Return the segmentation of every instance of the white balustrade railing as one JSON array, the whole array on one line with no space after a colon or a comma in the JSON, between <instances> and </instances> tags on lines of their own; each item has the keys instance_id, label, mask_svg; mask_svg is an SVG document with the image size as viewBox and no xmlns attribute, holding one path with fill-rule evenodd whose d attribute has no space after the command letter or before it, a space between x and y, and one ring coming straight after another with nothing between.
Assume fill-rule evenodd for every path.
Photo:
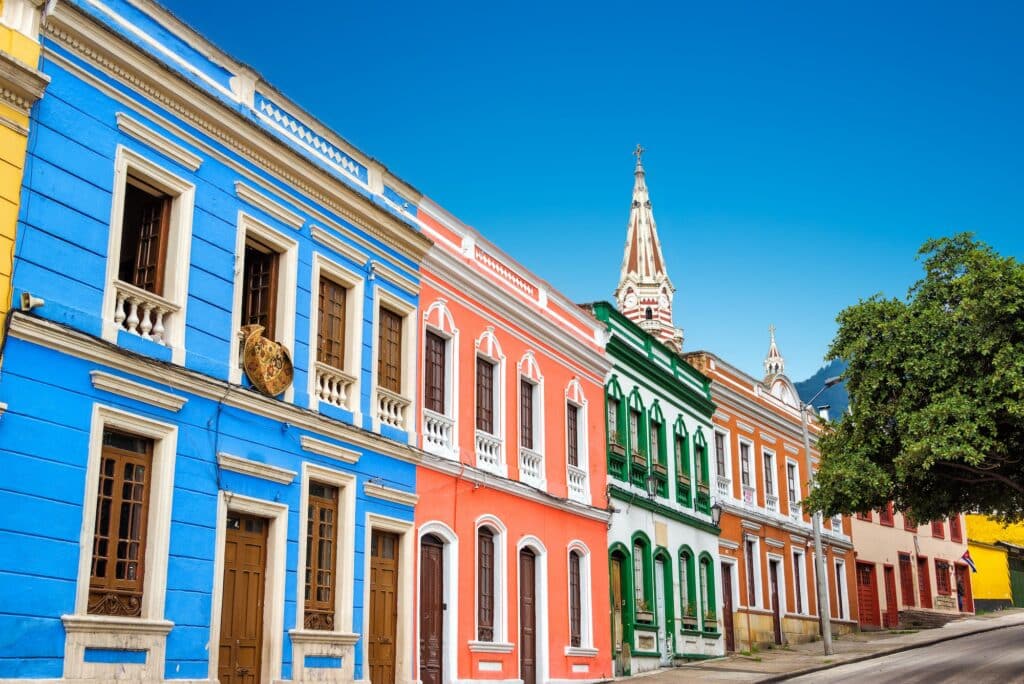
<instances>
[{"instance_id":1,"label":"white balustrade railing","mask_svg":"<svg viewBox=\"0 0 1024 684\"><path fill-rule=\"evenodd\" d=\"M778 513L778 497L773 495L766 494L765 499L765 507L768 512Z\"/></svg>"},{"instance_id":2,"label":"white balustrade railing","mask_svg":"<svg viewBox=\"0 0 1024 684\"><path fill-rule=\"evenodd\" d=\"M742 490L743 502L750 506L756 505L755 489L747 485L743 485Z\"/></svg>"},{"instance_id":3,"label":"white balustrade railing","mask_svg":"<svg viewBox=\"0 0 1024 684\"><path fill-rule=\"evenodd\" d=\"M410 404L410 400L386 389L377 387L377 417L381 424L403 430L407 430L407 410Z\"/></svg>"},{"instance_id":4,"label":"white balustrade railing","mask_svg":"<svg viewBox=\"0 0 1024 684\"><path fill-rule=\"evenodd\" d=\"M424 408L423 417L424 449L433 453L449 456L453 455L453 449L454 419Z\"/></svg>"},{"instance_id":5,"label":"white balustrade railing","mask_svg":"<svg viewBox=\"0 0 1024 684\"><path fill-rule=\"evenodd\" d=\"M834 516L831 518L832 524L832 529L834 533L840 535L844 534L842 526L842 516Z\"/></svg>"},{"instance_id":6,"label":"white balustrade railing","mask_svg":"<svg viewBox=\"0 0 1024 684\"><path fill-rule=\"evenodd\" d=\"M545 479L544 477L543 458L540 454L526 447L520 446L519 451L519 470L520 480L525 483L538 487L543 488Z\"/></svg>"},{"instance_id":7,"label":"white balustrade railing","mask_svg":"<svg viewBox=\"0 0 1024 684\"><path fill-rule=\"evenodd\" d=\"M732 498L731 480L727 478L719 476L716 480L717 493L719 497Z\"/></svg>"},{"instance_id":8,"label":"white balustrade railing","mask_svg":"<svg viewBox=\"0 0 1024 684\"><path fill-rule=\"evenodd\" d=\"M502 440L496 436L480 430L476 430L475 437L475 449L478 467L497 473L501 473L501 462Z\"/></svg>"},{"instance_id":9,"label":"white balustrade railing","mask_svg":"<svg viewBox=\"0 0 1024 684\"><path fill-rule=\"evenodd\" d=\"M165 334L170 317L180 310L179 306L157 295L119 280L114 283L116 297L114 313L114 321L118 328L165 346L166 344Z\"/></svg>"},{"instance_id":10,"label":"white balustrade railing","mask_svg":"<svg viewBox=\"0 0 1024 684\"><path fill-rule=\"evenodd\" d=\"M800 502L790 503L789 508L789 516L791 520L798 523L802 522L802 508Z\"/></svg>"},{"instance_id":11,"label":"white balustrade railing","mask_svg":"<svg viewBox=\"0 0 1024 684\"><path fill-rule=\"evenodd\" d=\"M344 409L351 409L350 402L351 390L356 378L328 364L317 362L315 366L314 389L314 395L320 401Z\"/></svg>"},{"instance_id":12,"label":"white balustrade railing","mask_svg":"<svg viewBox=\"0 0 1024 684\"><path fill-rule=\"evenodd\" d=\"M583 503L589 503L588 488L588 479L586 470L568 464L567 482L569 499Z\"/></svg>"}]
</instances>

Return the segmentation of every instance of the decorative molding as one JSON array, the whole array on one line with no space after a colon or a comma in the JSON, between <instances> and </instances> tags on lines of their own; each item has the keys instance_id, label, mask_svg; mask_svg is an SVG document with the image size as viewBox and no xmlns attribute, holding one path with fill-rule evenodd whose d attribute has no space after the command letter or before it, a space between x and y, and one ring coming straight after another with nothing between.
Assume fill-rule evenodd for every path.
<instances>
[{"instance_id":1,"label":"decorative molding","mask_svg":"<svg viewBox=\"0 0 1024 684\"><path fill-rule=\"evenodd\" d=\"M760 440L771 443L777 443L778 438L771 435L765 432L761 431L758 436L762 439Z\"/></svg>"},{"instance_id":2,"label":"decorative molding","mask_svg":"<svg viewBox=\"0 0 1024 684\"><path fill-rule=\"evenodd\" d=\"M389 282L413 296L418 296L420 289L419 283L403 276L399 272L376 260L371 260L371 272L379 273L382 276Z\"/></svg>"},{"instance_id":3,"label":"decorative molding","mask_svg":"<svg viewBox=\"0 0 1024 684\"><path fill-rule=\"evenodd\" d=\"M806 546L808 540L804 537L792 534L790 536L791 541L797 544Z\"/></svg>"},{"instance_id":4,"label":"decorative molding","mask_svg":"<svg viewBox=\"0 0 1024 684\"><path fill-rule=\"evenodd\" d=\"M784 448L787 452L795 454L799 454L800 450L799 448L795 446L788 443L784 443Z\"/></svg>"},{"instance_id":5,"label":"decorative molding","mask_svg":"<svg viewBox=\"0 0 1024 684\"><path fill-rule=\"evenodd\" d=\"M135 635L139 634L160 635L167 636L174 626L173 622L166 620L148 620L136 617L123 617L100 615L88 615L66 614L60 618L67 633L93 633Z\"/></svg>"},{"instance_id":6,"label":"decorative molding","mask_svg":"<svg viewBox=\"0 0 1024 684\"><path fill-rule=\"evenodd\" d=\"M298 214L288 209L278 202L252 188L241 181L235 181L235 187L236 195L242 200L262 210L282 223L296 230L301 229L305 222L304 218Z\"/></svg>"},{"instance_id":7,"label":"decorative molding","mask_svg":"<svg viewBox=\"0 0 1024 684\"><path fill-rule=\"evenodd\" d=\"M470 652L481 653L505 654L513 652L514 647L514 643L498 642L487 642L471 640L467 644Z\"/></svg>"},{"instance_id":8,"label":"decorative molding","mask_svg":"<svg viewBox=\"0 0 1024 684\"><path fill-rule=\"evenodd\" d=\"M413 506L419 501L419 496L413 493L403 491L368 481L364 483L364 493L368 496L389 501L404 505Z\"/></svg>"},{"instance_id":9,"label":"decorative molding","mask_svg":"<svg viewBox=\"0 0 1024 684\"><path fill-rule=\"evenodd\" d=\"M333 444L305 435L300 437L300 443L303 450L320 455L339 460L351 464L356 464L359 460L361 454L357 451Z\"/></svg>"},{"instance_id":10,"label":"decorative molding","mask_svg":"<svg viewBox=\"0 0 1024 684\"><path fill-rule=\"evenodd\" d=\"M741 520L741 527L757 531L760 531L762 525L746 520Z\"/></svg>"},{"instance_id":11,"label":"decorative molding","mask_svg":"<svg viewBox=\"0 0 1024 684\"><path fill-rule=\"evenodd\" d=\"M719 547L722 548L733 551L737 550L739 547L739 543L719 538L721 539L718 540Z\"/></svg>"},{"instance_id":12,"label":"decorative molding","mask_svg":"<svg viewBox=\"0 0 1024 684\"><path fill-rule=\"evenodd\" d=\"M243 474L283 484L289 484L294 481L297 473L291 470L258 462L253 460L219 451L217 455L218 465L221 469Z\"/></svg>"},{"instance_id":13,"label":"decorative molding","mask_svg":"<svg viewBox=\"0 0 1024 684\"><path fill-rule=\"evenodd\" d=\"M7 52L3 50L0 54L0 100L17 109L20 113L28 115L34 103L42 98L44 92L50 81L50 77L16 59Z\"/></svg>"},{"instance_id":14,"label":"decorative molding","mask_svg":"<svg viewBox=\"0 0 1024 684\"><path fill-rule=\"evenodd\" d=\"M741 430L749 434L753 434L755 429L751 426L745 423L737 421L737 427Z\"/></svg>"},{"instance_id":15,"label":"decorative molding","mask_svg":"<svg viewBox=\"0 0 1024 684\"><path fill-rule=\"evenodd\" d=\"M784 541L773 538L767 537L766 536L765 541L766 545L771 546L777 548L784 548L785 546Z\"/></svg>"},{"instance_id":16,"label":"decorative molding","mask_svg":"<svg viewBox=\"0 0 1024 684\"><path fill-rule=\"evenodd\" d=\"M310 644L326 644L344 646L350 646L356 644L361 635L358 633L336 632L317 630L293 629L288 632L293 643Z\"/></svg>"},{"instance_id":17,"label":"decorative molding","mask_svg":"<svg viewBox=\"0 0 1024 684\"><path fill-rule=\"evenodd\" d=\"M312 238L316 241L343 255L358 264L365 265L368 260L366 255L362 252L346 243L320 226L316 225L311 225L310 230Z\"/></svg>"},{"instance_id":18,"label":"decorative molding","mask_svg":"<svg viewBox=\"0 0 1024 684\"><path fill-rule=\"evenodd\" d=\"M730 415L720 411L718 411L714 416L722 422L726 423L730 421L732 417Z\"/></svg>"},{"instance_id":19,"label":"decorative molding","mask_svg":"<svg viewBox=\"0 0 1024 684\"><path fill-rule=\"evenodd\" d=\"M203 160L201 156L193 153L161 134L122 112L116 112L117 127L124 133L136 139L188 169L194 172L200 168Z\"/></svg>"},{"instance_id":20,"label":"decorative molding","mask_svg":"<svg viewBox=\"0 0 1024 684\"><path fill-rule=\"evenodd\" d=\"M158 407L170 411L179 412L189 399L99 370L92 370L90 374L94 388Z\"/></svg>"},{"instance_id":21,"label":"decorative molding","mask_svg":"<svg viewBox=\"0 0 1024 684\"><path fill-rule=\"evenodd\" d=\"M565 655L569 657L582 657L593 658L600 654L597 648L576 647L568 646L565 649Z\"/></svg>"}]
</instances>

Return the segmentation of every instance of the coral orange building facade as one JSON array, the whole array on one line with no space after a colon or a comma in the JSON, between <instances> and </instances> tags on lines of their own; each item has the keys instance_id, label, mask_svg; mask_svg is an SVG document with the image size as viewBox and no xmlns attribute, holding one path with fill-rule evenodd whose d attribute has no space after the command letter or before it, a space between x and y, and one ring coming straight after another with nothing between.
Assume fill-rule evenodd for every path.
<instances>
[{"instance_id":1,"label":"coral orange building facade","mask_svg":"<svg viewBox=\"0 0 1024 684\"><path fill-rule=\"evenodd\" d=\"M611 676L608 575L605 553L608 518L605 489L603 381L609 369L597 323L470 229L427 200L418 209L425 234L434 241L421 273L419 428L424 455L418 474L417 524L419 577L419 679L426 684L451 681L518 680L525 682L604 679Z\"/></svg>"}]
</instances>

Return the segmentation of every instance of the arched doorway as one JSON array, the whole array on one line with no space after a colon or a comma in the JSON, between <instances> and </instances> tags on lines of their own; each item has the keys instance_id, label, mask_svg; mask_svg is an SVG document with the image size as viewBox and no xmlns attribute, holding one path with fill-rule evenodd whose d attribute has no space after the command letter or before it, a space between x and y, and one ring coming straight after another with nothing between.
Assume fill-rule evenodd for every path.
<instances>
[{"instance_id":1,"label":"arched doorway","mask_svg":"<svg viewBox=\"0 0 1024 684\"><path fill-rule=\"evenodd\" d=\"M444 541L436 535L428 534L421 539L420 580L420 679L423 684L442 684L444 675L445 587Z\"/></svg>"}]
</instances>

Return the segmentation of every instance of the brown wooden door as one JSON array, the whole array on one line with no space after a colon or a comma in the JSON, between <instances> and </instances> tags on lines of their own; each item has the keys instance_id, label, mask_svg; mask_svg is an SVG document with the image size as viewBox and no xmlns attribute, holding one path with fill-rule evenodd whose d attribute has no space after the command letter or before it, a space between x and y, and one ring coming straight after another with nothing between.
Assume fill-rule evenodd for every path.
<instances>
[{"instance_id":1,"label":"brown wooden door","mask_svg":"<svg viewBox=\"0 0 1024 684\"><path fill-rule=\"evenodd\" d=\"M969 570L966 565L958 564L955 566L959 607L960 612L974 613L975 609L971 584L971 578Z\"/></svg>"},{"instance_id":2,"label":"brown wooden door","mask_svg":"<svg viewBox=\"0 0 1024 684\"><path fill-rule=\"evenodd\" d=\"M770 562L770 583L772 616L775 644L782 644L781 615L781 607L779 604L778 572L779 562Z\"/></svg>"},{"instance_id":3,"label":"brown wooden door","mask_svg":"<svg viewBox=\"0 0 1024 684\"><path fill-rule=\"evenodd\" d=\"M443 676L444 589L443 541L433 535L426 535L421 542L421 558L420 569L421 577L420 600L420 679L423 684L441 684Z\"/></svg>"},{"instance_id":4,"label":"brown wooden door","mask_svg":"<svg viewBox=\"0 0 1024 684\"><path fill-rule=\"evenodd\" d=\"M522 549L520 553L519 562L520 599L519 603L520 633L519 643L520 651L520 678L524 684L536 684L536 599L535 594L536 580L535 555L531 549Z\"/></svg>"},{"instance_id":5,"label":"brown wooden door","mask_svg":"<svg viewBox=\"0 0 1024 684\"><path fill-rule=\"evenodd\" d=\"M621 563L620 559L616 557L610 561L610 576L611 598L613 655L615 662L615 675L623 675L621 659L623 644L624 632L622 606L623 602Z\"/></svg>"},{"instance_id":6,"label":"brown wooden door","mask_svg":"<svg viewBox=\"0 0 1024 684\"><path fill-rule=\"evenodd\" d=\"M931 586L928 559L926 557L917 557L920 604L922 608L932 609L932 604Z\"/></svg>"},{"instance_id":7,"label":"brown wooden door","mask_svg":"<svg viewBox=\"0 0 1024 684\"><path fill-rule=\"evenodd\" d=\"M722 609L727 651L735 651L735 647L733 619L732 574L732 564L723 563L721 567L722 575ZM685 591L685 587L680 590Z\"/></svg>"},{"instance_id":8,"label":"brown wooden door","mask_svg":"<svg viewBox=\"0 0 1024 684\"><path fill-rule=\"evenodd\" d=\"M261 660L263 635L267 532L269 524L266 519L237 514L229 514L227 520L224 560L223 586L218 669L218 677L221 684L258 684L261 680Z\"/></svg>"},{"instance_id":9,"label":"brown wooden door","mask_svg":"<svg viewBox=\"0 0 1024 684\"><path fill-rule=\"evenodd\" d=\"M886 600L886 613L884 622L884 626L888 628L894 628L898 623L898 610L896 588L895 570L893 566L886 565L884 568L884 581Z\"/></svg>"},{"instance_id":10,"label":"brown wooden door","mask_svg":"<svg viewBox=\"0 0 1024 684\"><path fill-rule=\"evenodd\" d=\"M858 604L860 624L864 626L881 627L881 622L879 612L878 594L874 564L858 562L856 566Z\"/></svg>"},{"instance_id":11,"label":"brown wooden door","mask_svg":"<svg viewBox=\"0 0 1024 684\"><path fill-rule=\"evenodd\" d=\"M397 591L399 560L399 535L389 532L373 531L371 536L369 626L367 638L369 677L372 684L394 684L397 629Z\"/></svg>"}]
</instances>

